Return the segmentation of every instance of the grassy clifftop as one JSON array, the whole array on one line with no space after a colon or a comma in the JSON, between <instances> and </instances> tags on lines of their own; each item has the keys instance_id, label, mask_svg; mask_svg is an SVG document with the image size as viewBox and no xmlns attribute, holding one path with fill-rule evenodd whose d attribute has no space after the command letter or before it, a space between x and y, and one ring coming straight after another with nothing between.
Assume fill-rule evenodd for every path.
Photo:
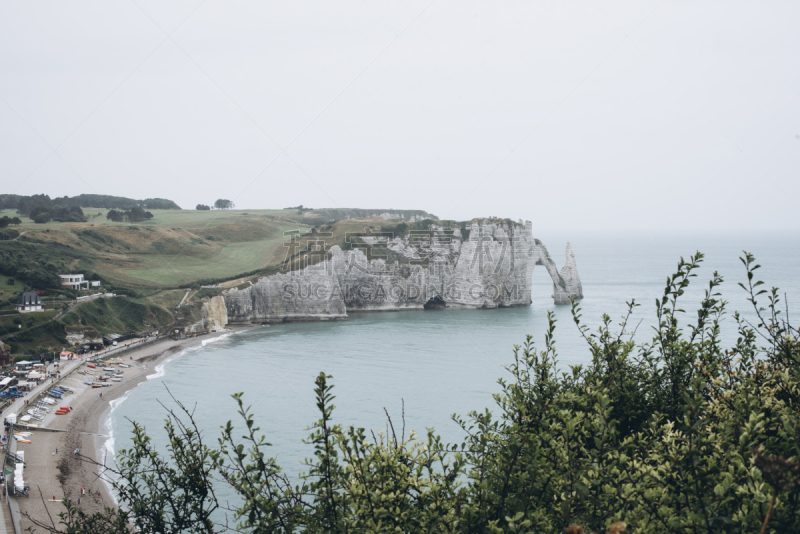
<instances>
[{"instance_id":1,"label":"grassy clifftop","mask_svg":"<svg viewBox=\"0 0 800 534\"><path fill-rule=\"evenodd\" d=\"M15 243L0 242L0 250L24 243L31 244L42 250L58 247L69 253L56 255L64 262L63 267L72 271L97 273L102 279L113 286L137 288L165 288L176 287L197 281L227 278L266 267L283 260L284 232L307 231L310 227L299 214L282 210L216 211L161 210L149 221L133 224L112 222L106 219L107 210L85 209L89 219L86 223L58 223L38 224L25 220L18 230L22 235Z\"/></svg>"},{"instance_id":2,"label":"grassy clifftop","mask_svg":"<svg viewBox=\"0 0 800 534\"><path fill-rule=\"evenodd\" d=\"M284 261L290 248L287 234L294 232L305 234L313 228L335 225L337 230L362 231L366 227L380 227L389 219L394 225L423 217L430 219L436 217L422 210L360 209L309 209L200 211L196 210L158 210L152 219L134 224L108 221L106 209L84 208L88 221L84 223L60 223L36 224L26 218L16 230L21 234L16 243L26 243L44 247L60 247L66 253L57 255L66 269L96 273L105 281L114 286L137 288L173 288L197 282L217 281L278 266ZM13 210L2 210L0 215L14 215ZM0 252L5 244L0 241Z\"/></svg>"}]
</instances>

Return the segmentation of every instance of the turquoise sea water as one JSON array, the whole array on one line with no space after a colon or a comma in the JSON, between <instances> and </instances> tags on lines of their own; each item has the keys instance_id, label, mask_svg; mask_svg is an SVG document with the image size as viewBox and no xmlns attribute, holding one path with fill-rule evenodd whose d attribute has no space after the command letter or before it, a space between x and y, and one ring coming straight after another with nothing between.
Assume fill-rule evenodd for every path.
<instances>
[{"instance_id":1,"label":"turquoise sea water","mask_svg":"<svg viewBox=\"0 0 800 534\"><path fill-rule=\"evenodd\" d=\"M220 426L237 417L232 393L243 392L279 462L291 476L302 470L301 459L311 456L311 448L301 442L307 435L306 427L319 417L314 407L313 380L320 371L333 375L337 422L379 431L386 430L385 406L398 428L404 401L406 432L433 427L448 441L461 443L462 433L449 416L491 407L504 366L512 360L512 345L523 343L528 333L541 344L548 310L554 311L558 321L556 340L561 363L566 366L587 361L588 351L571 319L569 307L553 306L551 281L542 267L534 271L531 307L509 309L412 311L351 314L350 321L331 323L303 323L261 327L228 335L176 356L158 368L158 372L115 404L109 420L115 441L108 446L119 449L129 444L130 418L144 424L159 444L164 442L162 423L165 413L158 401L170 403L165 386L185 404L196 407L196 418L210 440L216 441ZM678 259L701 249L707 257L683 303L689 321L714 269L726 277L722 295L730 302L728 311L740 310L746 318L753 316L744 292L735 283L746 279L740 259L742 248L755 253L763 267L759 272L768 287L779 285L791 304L800 301L800 237L731 236L619 237L589 236L570 236L584 290L583 318L594 330L604 312L616 320L625 310L625 302L633 298L642 304L634 318L640 340L650 339L654 317L654 299L662 293L667 275L673 272ZM559 266L563 265L564 236L541 236ZM722 333L729 342L736 338L735 324L730 314Z\"/></svg>"}]
</instances>

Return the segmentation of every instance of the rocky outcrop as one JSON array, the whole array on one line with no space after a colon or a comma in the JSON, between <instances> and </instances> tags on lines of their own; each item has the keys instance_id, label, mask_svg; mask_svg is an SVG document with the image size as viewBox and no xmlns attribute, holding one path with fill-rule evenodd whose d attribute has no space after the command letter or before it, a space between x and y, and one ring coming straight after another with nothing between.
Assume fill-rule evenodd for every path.
<instances>
[{"instance_id":1,"label":"rocky outcrop","mask_svg":"<svg viewBox=\"0 0 800 534\"><path fill-rule=\"evenodd\" d=\"M221 329L226 323L265 323L346 319L348 311L387 311L407 309L453 308L482 309L530 305L532 272L536 265L544 266L553 280L553 297L556 304L569 304L572 297L582 298L582 290L572 250L568 243L566 262L560 273L543 244L532 236L531 224L497 219L481 219L462 226L423 226L401 236L365 233L350 241L348 251L336 245L329 249L324 260L314 265L288 272L266 276L249 286L226 291L217 303L204 308L204 321L211 321L211 313Z\"/></svg>"},{"instance_id":2,"label":"rocky outcrop","mask_svg":"<svg viewBox=\"0 0 800 534\"><path fill-rule=\"evenodd\" d=\"M195 334L211 332L221 332L225 330L228 323L228 317L227 310L223 296L215 296L207 300L204 300L202 304L202 318L201 320L185 326L184 330L186 334Z\"/></svg>"},{"instance_id":3,"label":"rocky outcrop","mask_svg":"<svg viewBox=\"0 0 800 534\"><path fill-rule=\"evenodd\" d=\"M103 339L99 332L92 326L80 326L65 326L66 339L69 346L72 346L88 344L103 344Z\"/></svg>"}]
</instances>

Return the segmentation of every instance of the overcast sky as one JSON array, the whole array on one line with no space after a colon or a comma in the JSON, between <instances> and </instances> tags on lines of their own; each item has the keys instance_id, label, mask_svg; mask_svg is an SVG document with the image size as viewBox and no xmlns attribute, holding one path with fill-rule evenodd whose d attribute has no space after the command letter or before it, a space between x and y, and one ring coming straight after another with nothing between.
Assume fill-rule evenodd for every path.
<instances>
[{"instance_id":1,"label":"overcast sky","mask_svg":"<svg viewBox=\"0 0 800 534\"><path fill-rule=\"evenodd\" d=\"M586 1L473 2L464 0L324 1L139 0L82 2L1 0L0 21L0 173L3 193L65 195L92 193L173 199L185 208L227 197L243 209L293 206L425 209L443 218L465 219L491 215L532 220L538 228L679 231L693 228L738 231L746 228L800 230L800 2Z\"/></svg>"}]
</instances>

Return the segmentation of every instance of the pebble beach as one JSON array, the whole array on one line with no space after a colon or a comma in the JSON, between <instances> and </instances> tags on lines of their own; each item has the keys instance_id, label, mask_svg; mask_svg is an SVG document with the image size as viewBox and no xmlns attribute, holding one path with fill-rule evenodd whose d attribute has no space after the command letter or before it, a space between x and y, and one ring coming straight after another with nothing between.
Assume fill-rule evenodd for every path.
<instances>
[{"instance_id":1,"label":"pebble beach","mask_svg":"<svg viewBox=\"0 0 800 534\"><path fill-rule=\"evenodd\" d=\"M89 514L117 506L106 482L108 475L103 466L113 466L113 458L109 458L105 445L108 437L104 423L110 410L110 404L147 379L157 365L184 350L200 344L205 340L224 334L224 332L183 340L163 340L126 351L119 361L131 367L118 367L123 372L121 382L112 382L112 386L94 389L83 381L94 378L79 371L90 370L82 361L68 371L59 383L70 388L74 392L57 401L57 406L67 406L73 409L68 414L62 415L48 414L43 421L38 422L39 428L26 429L18 425L14 430L30 432L30 443L16 442L17 450L24 451L25 465L25 483L30 487L28 496L8 497L19 504L21 515L20 525L23 531L29 527L37 528L28 516L49 524L59 522L58 514L64 511L63 500L68 498L74 506L78 504Z\"/></svg>"}]
</instances>

